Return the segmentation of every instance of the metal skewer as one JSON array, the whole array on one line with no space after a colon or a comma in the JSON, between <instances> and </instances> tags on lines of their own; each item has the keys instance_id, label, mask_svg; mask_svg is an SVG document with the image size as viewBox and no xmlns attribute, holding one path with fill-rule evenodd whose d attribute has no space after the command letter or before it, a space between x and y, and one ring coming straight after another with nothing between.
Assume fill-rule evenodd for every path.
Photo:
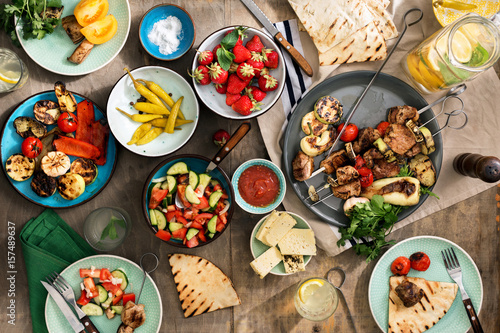
<instances>
[{"instance_id":1,"label":"metal skewer","mask_svg":"<svg viewBox=\"0 0 500 333\"><path fill-rule=\"evenodd\" d=\"M404 13L404 22L405 26L399 37L395 43L392 49L387 56L380 67L374 75L356 102L344 123L348 124L370 88L375 80L378 76L393 53L404 35L408 27L413 25L417 23L421 20L423 16L423 12L418 8L413 8ZM334 148L339 141L347 126L344 126L337 136L333 144L329 150L326 157L327 158L330 156ZM413 12L419 12L420 16L415 20L409 23L406 22L407 16ZM322 167L311 174L310 178L311 178L321 173L325 170L324 167Z\"/></svg>"}]
</instances>

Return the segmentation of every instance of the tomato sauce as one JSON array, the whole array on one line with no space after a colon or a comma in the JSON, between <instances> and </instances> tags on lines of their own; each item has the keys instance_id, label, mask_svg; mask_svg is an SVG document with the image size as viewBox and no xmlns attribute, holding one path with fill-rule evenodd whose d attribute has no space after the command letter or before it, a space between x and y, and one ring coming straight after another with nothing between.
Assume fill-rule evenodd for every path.
<instances>
[{"instance_id":1,"label":"tomato sauce","mask_svg":"<svg viewBox=\"0 0 500 333\"><path fill-rule=\"evenodd\" d=\"M276 174L268 167L260 165L255 165L246 169L241 175L238 182L238 189L241 196L248 204L259 207L264 207L273 203L278 196L280 189L279 180Z\"/></svg>"}]
</instances>

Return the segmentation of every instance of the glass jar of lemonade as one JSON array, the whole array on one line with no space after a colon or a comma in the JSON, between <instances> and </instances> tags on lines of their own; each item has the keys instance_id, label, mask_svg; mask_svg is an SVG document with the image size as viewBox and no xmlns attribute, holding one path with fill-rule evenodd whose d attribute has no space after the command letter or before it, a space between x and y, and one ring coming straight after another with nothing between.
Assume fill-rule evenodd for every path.
<instances>
[{"instance_id":1,"label":"glass jar of lemonade","mask_svg":"<svg viewBox=\"0 0 500 333\"><path fill-rule=\"evenodd\" d=\"M402 61L402 67L410 80L422 93L430 93L451 88L463 82L471 80L493 65L500 56L500 30L493 22L474 13L469 13L439 30L410 51Z\"/></svg>"}]
</instances>

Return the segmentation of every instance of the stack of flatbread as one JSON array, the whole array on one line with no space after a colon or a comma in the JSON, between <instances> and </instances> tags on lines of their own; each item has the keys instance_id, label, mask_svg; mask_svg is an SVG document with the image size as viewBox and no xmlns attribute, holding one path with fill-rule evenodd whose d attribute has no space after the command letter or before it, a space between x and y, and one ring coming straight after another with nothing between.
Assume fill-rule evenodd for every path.
<instances>
[{"instance_id":1,"label":"stack of flatbread","mask_svg":"<svg viewBox=\"0 0 500 333\"><path fill-rule=\"evenodd\" d=\"M422 278L398 276L390 276L389 306L388 333L420 333L429 329L437 323L449 310L455 299L459 287L454 283L429 281ZM406 307L395 291L396 287L405 280L406 280L416 285L423 290L424 296L418 303L410 307Z\"/></svg>"},{"instance_id":2,"label":"stack of flatbread","mask_svg":"<svg viewBox=\"0 0 500 333\"><path fill-rule=\"evenodd\" d=\"M241 304L241 302L235 290L231 281L219 268L209 261L203 258L197 256L184 254L169 254L169 261L181 304L182 309L185 317L195 316L207 312L211 312L220 309Z\"/></svg>"},{"instance_id":3,"label":"stack of flatbread","mask_svg":"<svg viewBox=\"0 0 500 333\"><path fill-rule=\"evenodd\" d=\"M387 53L386 40L397 37L398 32L386 8L389 4L389 0L288 0L303 25L311 37L319 52L319 60L321 66L345 63L372 61L385 59Z\"/></svg>"}]
</instances>

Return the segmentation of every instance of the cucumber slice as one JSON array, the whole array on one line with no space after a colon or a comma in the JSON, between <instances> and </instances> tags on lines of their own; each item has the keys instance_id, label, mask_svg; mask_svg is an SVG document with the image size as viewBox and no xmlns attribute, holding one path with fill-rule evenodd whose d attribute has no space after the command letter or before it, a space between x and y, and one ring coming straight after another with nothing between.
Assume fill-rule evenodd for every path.
<instances>
[{"instance_id":1,"label":"cucumber slice","mask_svg":"<svg viewBox=\"0 0 500 333\"><path fill-rule=\"evenodd\" d=\"M189 171L189 176L188 174L189 180L189 185L194 189L196 189L198 185L200 180L199 175L192 171Z\"/></svg>"},{"instance_id":2,"label":"cucumber slice","mask_svg":"<svg viewBox=\"0 0 500 333\"><path fill-rule=\"evenodd\" d=\"M102 308L98 305L91 303L89 303L81 307L81 310L88 316L102 316L103 314L104 313Z\"/></svg>"},{"instance_id":3,"label":"cucumber slice","mask_svg":"<svg viewBox=\"0 0 500 333\"><path fill-rule=\"evenodd\" d=\"M216 233L209 233L208 236L209 238L213 238L215 234Z\"/></svg>"},{"instance_id":4,"label":"cucumber slice","mask_svg":"<svg viewBox=\"0 0 500 333\"><path fill-rule=\"evenodd\" d=\"M200 200L194 191L193 187L190 186L192 185L188 185L185 192L186 200L190 203L196 205L200 204L201 202Z\"/></svg>"},{"instance_id":5,"label":"cucumber slice","mask_svg":"<svg viewBox=\"0 0 500 333\"><path fill-rule=\"evenodd\" d=\"M111 273L113 277L117 278L122 280L120 287L121 290L125 290L127 288L128 284L128 280L127 275L121 270L119 269L112 272Z\"/></svg>"},{"instance_id":6,"label":"cucumber slice","mask_svg":"<svg viewBox=\"0 0 500 333\"><path fill-rule=\"evenodd\" d=\"M152 197L151 196L151 195L153 188L161 188L161 183L151 183L148 189L148 198Z\"/></svg>"},{"instance_id":7,"label":"cucumber slice","mask_svg":"<svg viewBox=\"0 0 500 333\"><path fill-rule=\"evenodd\" d=\"M162 183L161 187L163 190L168 189L169 193L170 194L177 190L177 181L175 177L171 176L167 176L166 180Z\"/></svg>"},{"instance_id":8,"label":"cucumber slice","mask_svg":"<svg viewBox=\"0 0 500 333\"><path fill-rule=\"evenodd\" d=\"M220 185L219 181L215 179L211 179L210 182L210 184L212 187L216 185Z\"/></svg>"},{"instance_id":9,"label":"cucumber slice","mask_svg":"<svg viewBox=\"0 0 500 333\"><path fill-rule=\"evenodd\" d=\"M111 306L111 308L117 315L121 315L122 312L124 307L122 306Z\"/></svg>"},{"instance_id":10,"label":"cucumber slice","mask_svg":"<svg viewBox=\"0 0 500 333\"><path fill-rule=\"evenodd\" d=\"M222 196L223 195L222 191L216 191L212 193L209 198L209 204L211 208L216 207L219 200Z\"/></svg>"},{"instance_id":11,"label":"cucumber slice","mask_svg":"<svg viewBox=\"0 0 500 333\"><path fill-rule=\"evenodd\" d=\"M199 194L203 195L204 192L206 187L209 185L211 178L212 177L206 174L200 174L199 177L199 183L195 191L198 195Z\"/></svg>"},{"instance_id":12,"label":"cucumber slice","mask_svg":"<svg viewBox=\"0 0 500 333\"><path fill-rule=\"evenodd\" d=\"M163 208L167 209L169 205L172 205L173 203L173 195L171 194L169 194L163 199L162 204Z\"/></svg>"},{"instance_id":13,"label":"cucumber slice","mask_svg":"<svg viewBox=\"0 0 500 333\"><path fill-rule=\"evenodd\" d=\"M98 305L104 302L108 299L108 293L102 285L97 285L96 287L98 291L99 295L98 296L94 298L94 300Z\"/></svg>"},{"instance_id":14,"label":"cucumber slice","mask_svg":"<svg viewBox=\"0 0 500 333\"><path fill-rule=\"evenodd\" d=\"M102 308L106 309L109 308L112 303L113 297L107 297L109 298L104 302L100 304ZM107 295L109 296L109 294Z\"/></svg>"},{"instance_id":15,"label":"cucumber slice","mask_svg":"<svg viewBox=\"0 0 500 333\"><path fill-rule=\"evenodd\" d=\"M149 209L149 215L151 223L151 225L157 225L158 223L157 224L155 209Z\"/></svg>"},{"instance_id":16,"label":"cucumber slice","mask_svg":"<svg viewBox=\"0 0 500 333\"><path fill-rule=\"evenodd\" d=\"M194 228L190 228L187 232L186 236L186 240L188 241L199 233L199 229Z\"/></svg>"},{"instance_id":17,"label":"cucumber slice","mask_svg":"<svg viewBox=\"0 0 500 333\"><path fill-rule=\"evenodd\" d=\"M184 225L182 223L172 222L170 223L169 224L169 229L172 233L173 232L180 229L184 227Z\"/></svg>"},{"instance_id":18,"label":"cucumber slice","mask_svg":"<svg viewBox=\"0 0 500 333\"><path fill-rule=\"evenodd\" d=\"M217 216L213 216L209 221L207 225L207 229L211 234L215 234L216 230L217 220ZM210 237L210 234L209 235Z\"/></svg>"},{"instance_id":19,"label":"cucumber slice","mask_svg":"<svg viewBox=\"0 0 500 333\"><path fill-rule=\"evenodd\" d=\"M160 211L156 209L151 209L150 212L150 217L152 221L152 225L156 225L157 225L158 229L165 229L167 221L165 215ZM153 224L153 219L155 223Z\"/></svg>"},{"instance_id":20,"label":"cucumber slice","mask_svg":"<svg viewBox=\"0 0 500 333\"><path fill-rule=\"evenodd\" d=\"M189 172L189 170L186 163L182 162L177 162L168 169L167 174L168 175L175 175L187 173Z\"/></svg>"}]
</instances>

